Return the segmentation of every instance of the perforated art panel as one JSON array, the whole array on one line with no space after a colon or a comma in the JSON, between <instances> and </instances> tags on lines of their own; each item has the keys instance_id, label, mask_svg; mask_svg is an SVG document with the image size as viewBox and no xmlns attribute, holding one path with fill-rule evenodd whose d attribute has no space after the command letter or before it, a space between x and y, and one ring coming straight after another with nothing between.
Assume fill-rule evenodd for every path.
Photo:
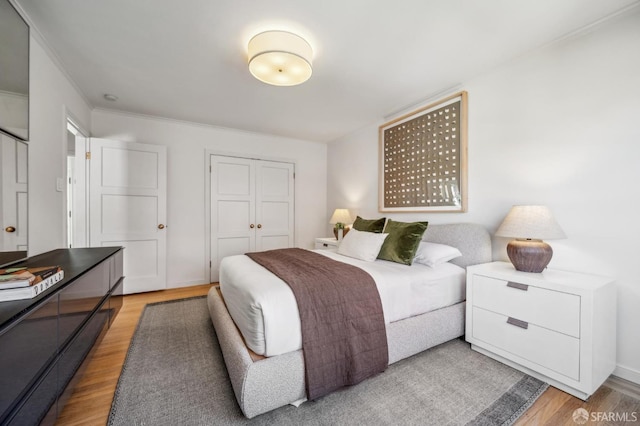
<instances>
[{"instance_id":1,"label":"perforated art panel","mask_svg":"<svg viewBox=\"0 0 640 426\"><path fill-rule=\"evenodd\" d=\"M462 99L427 111L394 125L381 129L381 166L382 180L381 200L383 209L442 210L447 207L462 211L463 167L462 155L463 145Z\"/></svg>"}]
</instances>

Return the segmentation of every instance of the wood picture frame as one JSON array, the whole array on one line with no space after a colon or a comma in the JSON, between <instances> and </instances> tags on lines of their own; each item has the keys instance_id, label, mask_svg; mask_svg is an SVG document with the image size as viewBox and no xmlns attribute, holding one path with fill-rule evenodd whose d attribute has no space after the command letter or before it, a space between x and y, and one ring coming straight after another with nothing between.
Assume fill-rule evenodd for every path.
<instances>
[{"instance_id":1,"label":"wood picture frame","mask_svg":"<svg viewBox=\"0 0 640 426\"><path fill-rule=\"evenodd\" d=\"M379 212L465 212L467 208L467 91L461 91L383 124L379 128Z\"/></svg>"}]
</instances>

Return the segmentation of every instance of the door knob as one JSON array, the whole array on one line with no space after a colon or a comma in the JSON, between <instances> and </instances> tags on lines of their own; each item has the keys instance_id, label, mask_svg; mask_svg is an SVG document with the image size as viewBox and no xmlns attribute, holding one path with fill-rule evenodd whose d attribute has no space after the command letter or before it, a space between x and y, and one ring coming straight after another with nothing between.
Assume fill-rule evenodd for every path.
<instances>
[{"instance_id":1,"label":"door knob","mask_svg":"<svg viewBox=\"0 0 640 426\"><path fill-rule=\"evenodd\" d=\"M250 224L250 228L252 229L256 226L254 224Z\"/></svg>"},{"instance_id":2,"label":"door knob","mask_svg":"<svg viewBox=\"0 0 640 426\"><path fill-rule=\"evenodd\" d=\"M158 229L162 229L161 230L165 228L165 225L163 224L159 224L158 227Z\"/></svg>"},{"instance_id":3,"label":"door knob","mask_svg":"<svg viewBox=\"0 0 640 426\"><path fill-rule=\"evenodd\" d=\"M5 231L11 233L15 232L16 230L16 228L12 226L9 226L5 228Z\"/></svg>"},{"instance_id":4,"label":"door knob","mask_svg":"<svg viewBox=\"0 0 640 426\"><path fill-rule=\"evenodd\" d=\"M262 228L262 226L263 225L259 224L258 223L257 228L261 229L259 228Z\"/></svg>"}]
</instances>

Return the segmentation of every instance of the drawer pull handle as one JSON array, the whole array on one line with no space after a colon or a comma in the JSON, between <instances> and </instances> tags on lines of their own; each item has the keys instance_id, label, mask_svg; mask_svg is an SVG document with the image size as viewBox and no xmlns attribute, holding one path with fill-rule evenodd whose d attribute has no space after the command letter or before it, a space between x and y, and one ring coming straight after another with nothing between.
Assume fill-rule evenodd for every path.
<instances>
[{"instance_id":1,"label":"drawer pull handle","mask_svg":"<svg viewBox=\"0 0 640 426\"><path fill-rule=\"evenodd\" d=\"M323 243L323 247L328 247L328 244L327 243Z\"/></svg>"},{"instance_id":2,"label":"drawer pull handle","mask_svg":"<svg viewBox=\"0 0 640 426\"><path fill-rule=\"evenodd\" d=\"M523 284L509 281L507 284L507 287L511 287L512 288L521 290L526 291L528 291L528 285Z\"/></svg>"},{"instance_id":3,"label":"drawer pull handle","mask_svg":"<svg viewBox=\"0 0 640 426\"><path fill-rule=\"evenodd\" d=\"M524 329L528 329L528 323L524 321L520 320L510 317L508 317L507 322L507 323Z\"/></svg>"}]
</instances>

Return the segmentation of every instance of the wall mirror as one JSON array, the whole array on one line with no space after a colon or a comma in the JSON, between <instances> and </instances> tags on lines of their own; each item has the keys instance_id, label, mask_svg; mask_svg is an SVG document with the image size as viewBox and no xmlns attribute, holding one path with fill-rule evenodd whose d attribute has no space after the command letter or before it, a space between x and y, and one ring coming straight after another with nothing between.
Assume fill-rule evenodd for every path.
<instances>
[{"instance_id":1,"label":"wall mirror","mask_svg":"<svg viewBox=\"0 0 640 426\"><path fill-rule=\"evenodd\" d=\"M0 266L22 259L27 257L28 247L28 145L24 142L15 139L5 135L0 134L0 164L2 168L0 175L0 223L2 227L0 231Z\"/></svg>"},{"instance_id":2,"label":"wall mirror","mask_svg":"<svg viewBox=\"0 0 640 426\"><path fill-rule=\"evenodd\" d=\"M8 0L0 0L0 131L23 140L29 140L29 27Z\"/></svg>"}]
</instances>

